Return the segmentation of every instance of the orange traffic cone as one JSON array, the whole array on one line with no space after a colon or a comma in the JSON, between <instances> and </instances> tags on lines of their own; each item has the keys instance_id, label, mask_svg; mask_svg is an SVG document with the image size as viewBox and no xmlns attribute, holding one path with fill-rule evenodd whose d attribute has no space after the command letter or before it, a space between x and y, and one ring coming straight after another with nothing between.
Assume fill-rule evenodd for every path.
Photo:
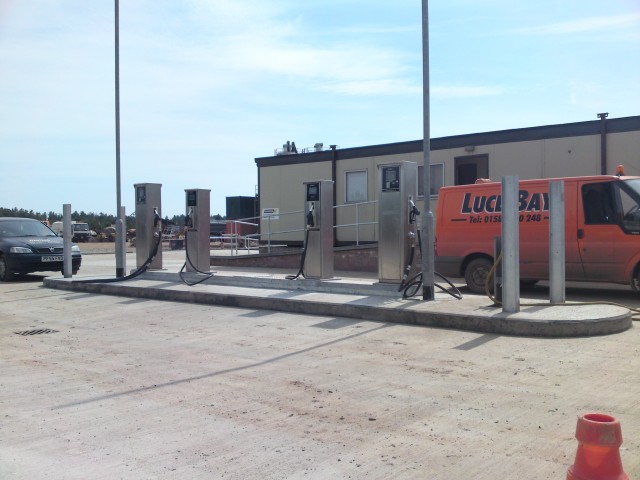
<instances>
[{"instance_id":1,"label":"orange traffic cone","mask_svg":"<svg viewBox=\"0 0 640 480\"><path fill-rule=\"evenodd\" d=\"M622 443L622 438L620 422L607 414L592 413L578 417L575 437L579 443L574 464L568 469L567 480L628 480L629 478L623 470L619 452L619 448Z\"/></svg>"}]
</instances>

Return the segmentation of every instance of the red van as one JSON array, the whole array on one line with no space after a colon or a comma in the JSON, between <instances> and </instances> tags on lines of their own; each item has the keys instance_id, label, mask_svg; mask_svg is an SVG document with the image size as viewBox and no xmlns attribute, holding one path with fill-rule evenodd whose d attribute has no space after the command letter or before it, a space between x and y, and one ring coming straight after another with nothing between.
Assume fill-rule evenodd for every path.
<instances>
[{"instance_id":1,"label":"red van","mask_svg":"<svg viewBox=\"0 0 640 480\"><path fill-rule=\"evenodd\" d=\"M563 179L565 194L565 261L565 280L629 283L635 292L640 292L640 177L618 176L590 176L553 179L524 180L519 182L520 260L520 275L522 284L531 284L549 277L549 181ZM441 188L437 208L435 270L445 276L464 277L470 290L477 293L484 293L484 282L493 263L494 237L501 235L501 219L502 203L500 182L481 182L476 184Z\"/></svg>"}]
</instances>

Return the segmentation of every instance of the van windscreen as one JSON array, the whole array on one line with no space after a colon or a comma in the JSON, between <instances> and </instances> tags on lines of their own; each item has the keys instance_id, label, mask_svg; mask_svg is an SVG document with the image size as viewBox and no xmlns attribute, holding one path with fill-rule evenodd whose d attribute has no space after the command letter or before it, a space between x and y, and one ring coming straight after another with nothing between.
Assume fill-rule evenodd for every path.
<instances>
[{"instance_id":1,"label":"van windscreen","mask_svg":"<svg viewBox=\"0 0 640 480\"><path fill-rule=\"evenodd\" d=\"M640 232L640 179L630 179L618 183L620 192L619 199L622 210L622 227L626 232L636 234Z\"/></svg>"}]
</instances>

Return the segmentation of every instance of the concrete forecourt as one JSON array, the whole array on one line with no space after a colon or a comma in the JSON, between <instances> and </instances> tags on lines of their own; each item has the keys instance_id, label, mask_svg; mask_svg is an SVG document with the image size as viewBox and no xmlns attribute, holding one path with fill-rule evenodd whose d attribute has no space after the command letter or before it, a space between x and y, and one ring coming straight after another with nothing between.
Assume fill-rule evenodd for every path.
<instances>
[{"instance_id":1,"label":"concrete forecourt","mask_svg":"<svg viewBox=\"0 0 640 480\"><path fill-rule=\"evenodd\" d=\"M233 306L231 301L204 304L154 299L124 291L122 295L44 287L42 276L30 275L18 281L0 283L1 393L0 478L10 480L111 478L339 479L563 478L574 461L577 445L574 435L578 415L594 412L610 414L621 421L624 442L620 449L624 469L631 479L640 476L640 410L640 335L635 325L599 336L511 336L493 331L448 329L397 323L392 311L415 309L418 302L385 297L373 306L392 310L373 320L345 316L274 310L279 299L296 299L321 304L309 290L250 287L274 303L264 308ZM164 252L167 276L142 280L154 289L208 291L222 298L244 297L238 285L179 287L170 274L179 270L185 252ZM570 291L568 299L606 298L636 308L639 302L625 289ZM113 256L85 253L79 277L113 275ZM489 308L487 299L465 294L466 308L482 313ZM629 317L620 306L600 311L608 318ZM456 301L438 296L435 303L450 314ZM353 293L344 302L360 305L365 295ZM569 312L557 320L578 321ZM597 311L579 314L590 318ZM129 269L135 260L128 254Z\"/></svg>"}]
</instances>

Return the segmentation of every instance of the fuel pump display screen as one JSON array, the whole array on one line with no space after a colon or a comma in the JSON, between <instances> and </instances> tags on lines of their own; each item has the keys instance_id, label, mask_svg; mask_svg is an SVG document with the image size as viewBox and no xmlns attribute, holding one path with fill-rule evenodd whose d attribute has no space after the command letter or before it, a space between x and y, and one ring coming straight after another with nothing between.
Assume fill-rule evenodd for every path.
<instances>
[{"instance_id":1,"label":"fuel pump display screen","mask_svg":"<svg viewBox=\"0 0 640 480\"><path fill-rule=\"evenodd\" d=\"M382 170L382 192L400 191L399 173L400 166L391 166L389 167L384 167Z\"/></svg>"},{"instance_id":2,"label":"fuel pump display screen","mask_svg":"<svg viewBox=\"0 0 640 480\"><path fill-rule=\"evenodd\" d=\"M143 186L141 186L136 188L136 204L146 204L146 188Z\"/></svg>"},{"instance_id":3,"label":"fuel pump display screen","mask_svg":"<svg viewBox=\"0 0 640 480\"><path fill-rule=\"evenodd\" d=\"M187 207L193 207L197 206L197 193L195 190L191 190L186 192L186 199Z\"/></svg>"},{"instance_id":4,"label":"fuel pump display screen","mask_svg":"<svg viewBox=\"0 0 640 480\"><path fill-rule=\"evenodd\" d=\"M307 196L306 200L309 201L319 201L319 184L317 183L310 183L312 184L307 184Z\"/></svg>"}]
</instances>

